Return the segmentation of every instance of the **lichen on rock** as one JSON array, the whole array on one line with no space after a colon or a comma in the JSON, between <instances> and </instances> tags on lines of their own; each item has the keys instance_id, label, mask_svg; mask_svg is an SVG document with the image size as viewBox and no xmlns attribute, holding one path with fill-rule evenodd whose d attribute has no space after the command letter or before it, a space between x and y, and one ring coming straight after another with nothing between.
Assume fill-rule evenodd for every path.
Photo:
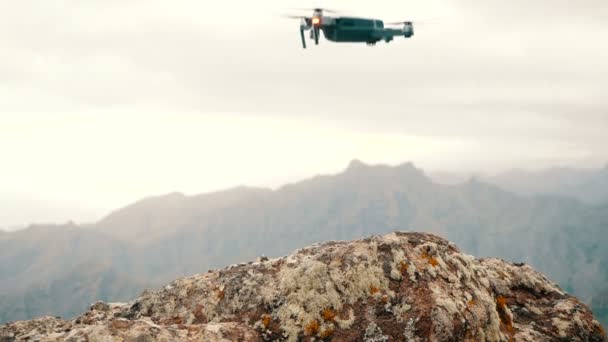
<instances>
[{"instance_id":1,"label":"lichen on rock","mask_svg":"<svg viewBox=\"0 0 608 342\"><path fill-rule=\"evenodd\" d=\"M30 321L9 323L0 327L0 341L27 340L52 341L121 340L170 341L174 340L209 341L446 341L539 341L566 338L575 341L605 341L601 328L587 307L575 298L569 296L540 273L525 265L514 265L498 259L478 259L460 252L453 244L432 234L398 232L349 242L328 242L301 249L286 257L271 259L267 258L177 280L157 291L145 291L139 298L124 304L95 303L87 313L70 320L46 317Z\"/></svg>"}]
</instances>

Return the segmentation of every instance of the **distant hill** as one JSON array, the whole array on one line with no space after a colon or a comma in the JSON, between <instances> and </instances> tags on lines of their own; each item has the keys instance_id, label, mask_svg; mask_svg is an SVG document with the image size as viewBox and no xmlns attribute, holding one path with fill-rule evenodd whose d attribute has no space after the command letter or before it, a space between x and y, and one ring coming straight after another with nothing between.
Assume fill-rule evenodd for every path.
<instances>
[{"instance_id":1,"label":"distant hill","mask_svg":"<svg viewBox=\"0 0 608 342\"><path fill-rule=\"evenodd\" d=\"M0 296L2 307L0 319L7 321L22 317L34 317L42 315L64 315L71 316L75 312L82 310L83 303L91 303L101 299L117 301L124 301L139 293L150 284L131 277L128 273L120 273L114 265L95 264L90 262L78 265L44 281L39 281L26 288L15 290Z\"/></svg>"},{"instance_id":2,"label":"distant hill","mask_svg":"<svg viewBox=\"0 0 608 342\"><path fill-rule=\"evenodd\" d=\"M17 298L27 310L11 311L16 302L0 300L0 320L23 319L49 313L50 308L63 308L53 314L71 316L85 309L94 299L119 300L133 296L135 291L144 287L157 287L172 279L255 258L260 255L279 256L312 243L330 240L346 240L398 230L408 230L438 233L457 243L464 251L479 256L499 256L511 261L531 264L557 281L569 292L590 303L608 284L608 208L588 205L562 196L544 196L524 197L476 180L453 186L440 185L433 182L420 170L408 163L393 167L381 165L371 166L354 160L343 173L335 175L319 176L272 191L263 189L240 188L205 195L187 196L177 193L150 198L116 211L96 224L85 229L71 226L34 227L0 237L0 298ZM83 294L72 298L65 298L57 287L67 287L72 292ZM74 302L74 306L49 305L39 298L47 298L51 301ZM99 282L100 274L111 282Z\"/></svg>"},{"instance_id":3,"label":"distant hill","mask_svg":"<svg viewBox=\"0 0 608 342\"><path fill-rule=\"evenodd\" d=\"M129 264L128 246L117 240L97 231L84 229L73 225L61 226L33 226L27 229L5 234L0 237L0 320L4 321L40 315L69 315L82 309L83 304L102 298L113 299L128 298L150 283L144 283L130 277L126 271L130 269Z\"/></svg>"},{"instance_id":4,"label":"distant hill","mask_svg":"<svg viewBox=\"0 0 608 342\"><path fill-rule=\"evenodd\" d=\"M95 225L95 229L122 240L135 242L139 244L163 238L174 233L184 225L189 223L197 217L201 217L212 212L235 204L241 201L254 200L256 196L269 193L271 190L241 187L224 191L189 197L179 193L173 193L162 196L150 197L113 212Z\"/></svg>"},{"instance_id":5,"label":"distant hill","mask_svg":"<svg viewBox=\"0 0 608 342\"><path fill-rule=\"evenodd\" d=\"M547 195L555 195L575 198L585 203L595 205L608 203L608 164L604 169L597 169L554 168L538 171L512 170L493 176L476 175L476 178L504 189L524 196ZM454 185L468 180L472 176L464 173L435 172L430 174L431 178L440 183Z\"/></svg>"},{"instance_id":6,"label":"distant hill","mask_svg":"<svg viewBox=\"0 0 608 342\"><path fill-rule=\"evenodd\" d=\"M14 193L8 192L0 187L0 230L9 231L17 230L25 228L25 224L45 224L63 222L67 222L71 220L86 222L91 221L99 217L93 209L79 203L54 199L34 199ZM30 217L35 217L37 222L26 222Z\"/></svg>"}]
</instances>

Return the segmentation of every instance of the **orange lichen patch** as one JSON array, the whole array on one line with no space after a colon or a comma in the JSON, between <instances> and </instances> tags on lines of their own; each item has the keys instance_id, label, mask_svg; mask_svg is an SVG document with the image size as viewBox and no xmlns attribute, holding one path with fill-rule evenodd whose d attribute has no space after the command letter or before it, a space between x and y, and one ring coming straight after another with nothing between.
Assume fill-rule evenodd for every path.
<instances>
[{"instance_id":1,"label":"orange lichen patch","mask_svg":"<svg viewBox=\"0 0 608 342\"><path fill-rule=\"evenodd\" d=\"M382 303L387 304L389 301L389 296L387 295L383 295L381 301L382 299Z\"/></svg>"},{"instance_id":2,"label":"orange lichen patch","mask_svg":"<svg viewBox=\"0 0 608 342\"><path fill-rule=\"evenodd\" d=\"M433 266L433 267L437 267L439 264L438 260L435 258L429 255L428 254L427 252L423 252L421 256L422 258L427 260L429 264Z\"/></svg>"},{"instance_id":3,"label":"orange lichen patch","mask_svg":"<svg viewBox=\"0 0 608 342\"><path fill-rule=\"evenodd\" d=\"M468 307L473 307L476 303L474 299L472 299L468 301L467 304Z\"/></svg>"},{"instance_id":4,"label":"orange lichen patch","mask_svg":"<svg viewBox=\"0 0 608 342\"><path fill-rule=\"evenodd\" d=\"M320 328L319 322L316 320L314 320L305 325L304 330L305 334L309 336L312 336L318 333Z\"/></svg>"},{"instance_id":5,"label":"orange lichen patch","mask_svg":"<svg viewBox=\"0 0 608 342\"><path fill-rule=\"evenodd\" d=\"M198 324L206 323L208 321L207 320L203 312L203 305L199 304L195 307L195 308L193 312L195 319L193 323Z\"/></svg>"},{"instance_id":6,"label":"orange lichen patch","mask_svg":"<svg viewBox=\"0 0 608 342\"><path fill-rule=\"evenodd\" d=\"M373 286L370 286L370 287L369 291L371 295L373 295L379 292L380 291L377 287Z\"/></svg>"},{"instance_id":7,"label":"orange lichen patch","mask_svg":"<svg viewBox=\"0 0 608 342\"><path fill-rule=\"evenodd\" d=\"M497 305L499 308L504 310L504 309L506 306L506 298L502 296L498 296L496 300L497 301Z\"/></svg>"},{"instance_id":8,"label":"orange lichen patch","mask_svg":"<svg viewBox=\"0 0 608 342\"><path fill-rule=\"evenodd\" d=\"M265 313L262 317L262 323L266 329L267 328L268 328L270 324L272 319L270 315L266 314Z\"/></svg>"},{"instance_id":9,"label":"orange lichen patch","mask_svg":"<svg viewBox=\"0 0 608 342\"><path fill-rule=\"evenodd\" d=\"M400 271L403 275L404 274L407 272L409 266L408 265L405 261L401 261L400 264Z\"/></svg>"},{"instance_id":10,"label":"orange lichen patch","mask_svg":"<svg viewBox=\"0 0 608 342\"><path fill-rule=\"evenodd\" d=\"M319 337L323 339L328 338L332 336L333 336L334 332L334 328L330 328L332 327L325 329L319 334Z\"/></svg>"},{"instance_id":11,"label":"orange lichen patch","mask_svg":"<svg viewBox=\"0 0 608 342\"><path fill-rule=\"evenodd\" d=\"M497 311L499 315L501 322L501 327L513 336L514 332L513 322L510 316L507 312L507 308L506 306L507 300L504 296L499 296L496 300Z\"/></svg>"},{"instance_id":12,"label":"orange lichen patch","mask_svg":"<svg viewBox=\"0 0 608 342\"><path fill-rule=\"evenodd\" d=\"M223 298L224 300L225 295L225 291L220 289L220 290L217 291L217 295L218 299L222 300Z\"/></svg>"},{"instance_id":13,"label":"orange lichen patch","mask_svg":"<svg viewBox=\"0 0 608 342\"><path fill-rule=\"evenodd\" d=\"M322 316L324 320L329 322L333 322L336 316L336 312L333 310L329 308L327 308L322 311Z\"/></svg>"}]
</instances>

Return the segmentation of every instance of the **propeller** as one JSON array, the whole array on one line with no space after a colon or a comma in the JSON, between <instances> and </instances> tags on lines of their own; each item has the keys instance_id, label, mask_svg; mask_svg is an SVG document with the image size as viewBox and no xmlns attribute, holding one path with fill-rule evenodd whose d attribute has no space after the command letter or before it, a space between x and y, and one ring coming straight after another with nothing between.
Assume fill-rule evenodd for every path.
<instances>
[{"instance_id":1,"label":"propeller","mask_svg":"<svg viewBox=\"0 0 608 342\"><path fill-rule=\"evenodd\" d=\"M292 19L309 19L310 17L305 16L301 15L282 15L282 17Z\"/></svg>"},{"instance_id":2,"label":"propeller","mask_svg":"<svg viewBox=\"0 0 608 342\"><path fill-rule=\"evenodd\" d=\"M414 25L412 24L421 25L434 24L438 22L438 19L434 20L409 20L405 21L387 22L383 23L386 25L408 25L406 24Z\"/></svg>"},{"instance_id":3,"label":"propeller","mask_svg":"<svg viewBox=\"0 0 608 342\"><path fill-rule=\"evenodd\" d=\"M411 21L403 21L399 22L386 22L383 24L388 25L400 25L413 24L413 22Z\"/></svg>"},{"instance_id":4,"label":"propeller","mask_svg":"<svg viewBox=\"0 0 608 342\"><path fill-rule=\"evenodd\" d=\"M340 13L340 11L332 9L322 8L318 7L316 8L293 8L293 10L302 11L303 11L324 12L337 14L335 13Z\"/></svg>"}]
</instances>

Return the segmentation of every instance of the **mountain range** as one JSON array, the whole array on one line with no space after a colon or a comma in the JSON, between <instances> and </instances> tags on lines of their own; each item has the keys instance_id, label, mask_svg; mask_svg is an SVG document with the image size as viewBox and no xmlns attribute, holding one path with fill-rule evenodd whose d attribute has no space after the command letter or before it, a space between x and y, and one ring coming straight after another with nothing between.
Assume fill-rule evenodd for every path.
<instances>
[{"instance_id":1,"label":"mountain range","mask_svg":"<svg viewBox=\"0 0 608 342\"><path fill-rule=\"evenodd\" d=\"M116 211L92 225L33 226L20 231L0 234L0 322L46 315L74 316L96 300L121 301L134 297L145 288L155 288L173 279L256 258L261 255L276 257L313 243L331 240L350 240L373 234L382 234L397 230L421 231L439 234L458 244L465 252L479 257L498 256L510 261L528 263L558 282L565 290L592 305L596 316L606 325L608 321L608 204L589 204L572 197L545 194L524 196L475 179L456 185L443 185L434 182L410 162L397 166L367 165L355 159L342 174L318 176L274 190L242 187L224 191L194 196L177 193L148 198Z\"/></svg>"},{"instance_id":2,"label":"mountain range","mask_svg":"<svg viewBox=\"0 0 608 342\"><path fill-rule=\"evenodd\" d=\"M557 195L575 198L585 203L593 205L608 204L608 164L602 169L584 169L565 167L557 167L536 171L531 171L520 169L514 169L494 175L468 173L436 172L429 173L429 177L438 183L455 185L472 178L497 186L505 190L526 196L547 195Z\"/></svg>"}]
</instances>

